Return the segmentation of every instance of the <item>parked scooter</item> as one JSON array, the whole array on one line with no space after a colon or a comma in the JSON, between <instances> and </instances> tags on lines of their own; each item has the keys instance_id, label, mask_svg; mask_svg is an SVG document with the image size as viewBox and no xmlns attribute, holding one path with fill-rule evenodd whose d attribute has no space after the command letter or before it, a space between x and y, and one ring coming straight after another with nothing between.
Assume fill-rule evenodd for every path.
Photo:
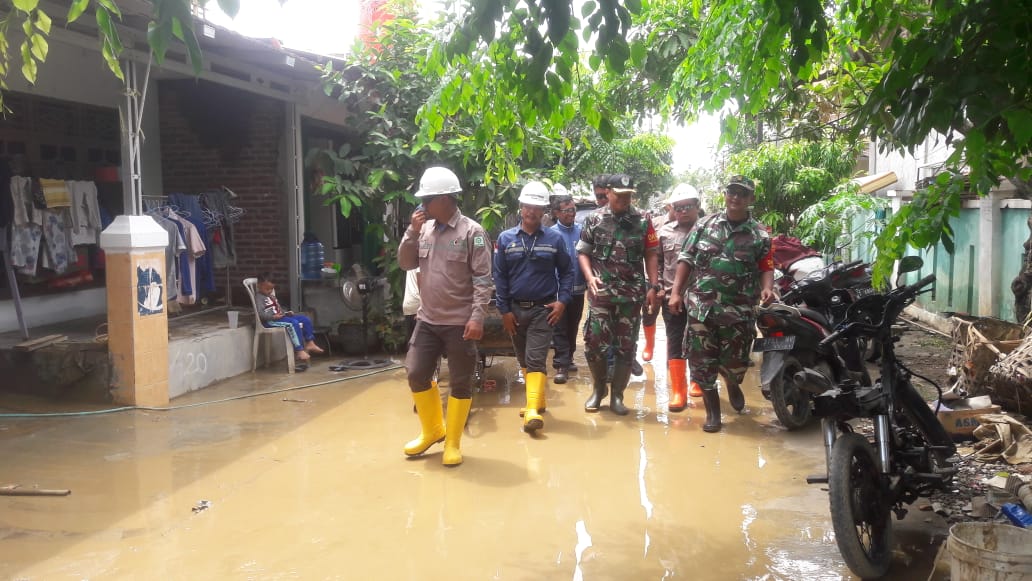
<instances>
[{"instance_id":1,"label":"parked scooter","mask_svg":"<svg viewBox=\"0 0 1032 581\"><path fill-rule=\"evenodd\" d=\"M911 383L912 374L895 356L892 326L905 307L935 281L932 274L912 285L899 287L885 294L877 294L862 298L849 308L842 325L819 344L824 349L843 339L865 337L880 345L882 350L879 379L871 387L852 380L838 380L812 369L796 373L796 382L814 393L814 414L821 418L827 465L827 475L807 477L808 483L828 484L831 516L837 544L845 562L853 573L865 579L882 577L889 570L893 549L890 510L900 519L907 513L906 505L934 490L946 487L957 472L955 446L935 415ZM917 271L923 263L919 257L905 257L900 264L899 273ZM856 419L869 420L873 425L873 438L855 432Z\"/></svg>"},{"instance_id":2,"label":"parked scooter","mask_svg":"<svg viewBox=\"0 0 1032 581\"><path fill-rule=\"evenodd\" d=\"M812 410L811 394L795 382L796 373L804 369L815 369L837 381L851 379L870 386L870 378L863 361L863 345L855 338L845 339L823 348L819 345L845 317L846 310L862 292L851 286L864 283L858 272L862 264L836 262L792 283L782 297L781 303L758 309L757 325L762 337L754 342L753 350L764 354L761 369L761 392L769 399L780 422L789 430L800 429L808 423ZM870 278L867 274L866 285L870 289Z\"/></svg>"}]
</instances>

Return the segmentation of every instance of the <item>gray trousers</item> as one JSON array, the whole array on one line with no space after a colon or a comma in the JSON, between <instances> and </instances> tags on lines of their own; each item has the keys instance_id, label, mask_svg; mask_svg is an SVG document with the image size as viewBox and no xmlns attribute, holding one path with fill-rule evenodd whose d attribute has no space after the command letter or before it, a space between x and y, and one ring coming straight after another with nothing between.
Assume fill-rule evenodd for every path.
<instances>
[{"instance_id":1,"label":"gray trousers","mask_svg":"<svg viewBox=\"0 0 1032 581\"><path fill-rule=\"evenodd\" d=\"M552 311L544 306L535 306L525 310L515 303L510 307L517 320L517 334L513 337L518 363L529 372L546 372L546 361L551 345L554 329L548 322L547 317Z\"/></svg>"},{"instance_id":2,"label":"gray trousers","mask_svg":"<svg viewBox=\"0 0 1032 581\"><path fill-rule=\"evenodd\" d=\"M460 399L469 399L472 395L472 377L477 357L476 342L463 340L464 326L450 325L432 325L418 320L407 351L406 364L409 387L412 392L420 392L430 389L433 374L442 355L447 356L451 396Z\"/></svg>"}]
</instances>

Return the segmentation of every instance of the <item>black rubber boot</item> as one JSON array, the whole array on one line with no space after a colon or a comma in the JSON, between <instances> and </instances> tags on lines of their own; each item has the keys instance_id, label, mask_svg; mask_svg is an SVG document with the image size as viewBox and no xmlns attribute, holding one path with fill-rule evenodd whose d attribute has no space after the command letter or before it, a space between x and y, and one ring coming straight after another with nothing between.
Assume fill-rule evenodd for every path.
<instances>
[{"instance_id":1,"label":"black rubber boot","mask_svg":"<svg viewBox=\"0 0 1032 581\"><path fill-rule=\"evenodd\" d=\"M617 361L614 366L612 385L612 395L610 399L610 408L616 415L627 415L630 410L624 405L623 400L624 392L629 382L631 374L631 365L627 362L621 362Z\"/></svg>"},{"instance_id":2,"label":"black rubber boot","mask_svg":"<svg viewBox=\"0 0 1032 581\"><path fill-rule=\"evenodd\" d=\"M592 376L593 384L593 392L584 405L585 412L598 412L601 406L603 398L607 396L608 392L607 387L607 369L608 365L605 359L590 361L588 363Z\"/></svg>"},{"instance_id":3,"label":"black rubber boot","mask_svg":"<svg viewBox=\"0 0 1032 581\"><path fill-rule=\"evenodd\" d=\"M706 411L706 420L703 426L703 431L712 433L720 431L722 427L719 394L715 388L713 389L703 390L703 399Z\"/></svg>"},{"instance_id":4,"label":"black rubber boot","mask_svg":"<svg viewBox=\"0 0 1032 581\"><path fill-rule=\"evenodd\" d=\"M741 389L740 385L729 382L727 382L727 391L729 402L735 411L740 412L744 409L745 402L743 393Z\"/></svg>"}]
</instances>

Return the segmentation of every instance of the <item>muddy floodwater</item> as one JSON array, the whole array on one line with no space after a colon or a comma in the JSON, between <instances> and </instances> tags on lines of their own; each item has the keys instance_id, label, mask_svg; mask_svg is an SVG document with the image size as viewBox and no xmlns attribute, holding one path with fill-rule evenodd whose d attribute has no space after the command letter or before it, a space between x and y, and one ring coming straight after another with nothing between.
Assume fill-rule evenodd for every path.
<instances>
[{"instance_id":1,"label":"muddy floodwater","mask_svg":"<svg viewBox=\"0 0 1032 581\"><path fill-rule=\"evenodd\" d=\"M659 355L627 389L627 403L635 409L626 417L582 411L591 386L585 364L567 385L550 385L544 431L535 438L522 432L518 410L525 399L513 359L499 357L487 371L494 388L477 393L462 445L465 462L455 469L441 466L441 444L417 459L405 459L401 446L419 431L402 368L373 373L328 371L325 357L308 372L289 377L275 370L249 374L173 401L179 409L32 419L0 417L0 485L72 490L64 497L0 496L0 579L574 579L812 580L852 578L836 550L824 488L805 483L805 476L823 471L823 451L817 427L789 434L778 426L768 403L759 395L755 367L747 378L745 414L734 414L722 393L725 427L719 434L702 433L703 404L677 414L666 413L665 364ZM927 579L945 530L938 516L915 511L896 527L897 550L890 579ZM21 398L0 398L2 411L53 411L70 408Z\"/></svg>"}]
</instances>

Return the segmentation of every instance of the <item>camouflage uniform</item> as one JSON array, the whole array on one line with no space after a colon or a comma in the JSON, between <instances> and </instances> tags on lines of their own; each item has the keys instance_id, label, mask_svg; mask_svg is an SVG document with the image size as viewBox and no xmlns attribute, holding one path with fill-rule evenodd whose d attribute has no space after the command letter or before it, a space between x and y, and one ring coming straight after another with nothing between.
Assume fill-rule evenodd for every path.
<instances>
[{"instance_id":1,"label":"camouflage uniform","mask_svg":"<svg viewBox=\"0 0 1032 581\"><path fill-rule=\"evenodd\" d=\"M615 361L630 362L633 357L647 288L643 267L646 250L658 247L658 240L649 220L633 206L622 216L615 216L607 205L589 216L584 223L577 251L590 257L593 274L599 281L599 293L589 298L589 312L584 334L585 356L589 362L605 360L608 347L613 346Z\"/></svg>"},{"instance_id":2,"label":"camouflage uniform","mask_svg":"<svg viewBox=\"0 0 1032 581\"><path fill-rule=\"evenodd\" d=\"M684 348L688 356L692 379L704 390L715 389L718 370L730 384L740 385L748 365L749 350L755 335L755 306L758 302L761 289L761 272L772 270L771 241L764 227L751 217L738 225L730 223L724 211L701 220L688 237L678 260L689 264L692 268L686 287L685 311L689 319Z\"/></svg>"}]
</instances>

